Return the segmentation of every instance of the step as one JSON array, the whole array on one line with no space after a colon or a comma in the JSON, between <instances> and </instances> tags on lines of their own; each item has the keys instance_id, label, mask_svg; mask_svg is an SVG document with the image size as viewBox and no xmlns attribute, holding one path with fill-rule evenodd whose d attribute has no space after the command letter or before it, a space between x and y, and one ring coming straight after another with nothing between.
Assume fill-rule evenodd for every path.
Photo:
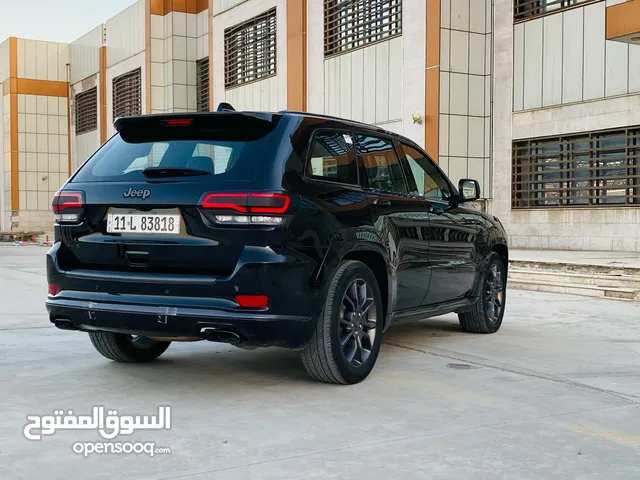
<instances>
[{"instance_id":1,"label":"step","mask_svg":"<svg viewBox=\"0 0 640 480\"><path fill-rule=\"evenodd\" d=\"M538 291L543 292L576 295L600 298L606 298L632 300L640 300L640 289L617 287L604 287L592 285L548 281L528 280L517 278L513 279L509 277L508 288L512 288L521 290Z\"/></svg>"},{"instance_id":2,"label":"step","mask_svg":"<svg viewBox=\"0 0 640 480\"><path fill-rule=\"evenodd\" d=\"M609 265L596 265L573 263L569 261L565 262L553 261L534 261L510 260L509 264L510 268L517 269L577 273L592 275L594 274L603 275L627 275L640 277L640 268L623 264Z\"/></svg>"},{"instance_id":3,"label":"step","mask_svg":"<svg viewBox=\"0 0 640 480\"><path fill-rule=\"evenodd\" d=\"M518 279L542 282L554 282L572 284L589 285L599 287L617 287L637 289L640 290L640 275L614 274L580 273L576 273L564 271L553 271L529 269L513 267L509 270L509 279Z\"/></svg>"}]
</instances>

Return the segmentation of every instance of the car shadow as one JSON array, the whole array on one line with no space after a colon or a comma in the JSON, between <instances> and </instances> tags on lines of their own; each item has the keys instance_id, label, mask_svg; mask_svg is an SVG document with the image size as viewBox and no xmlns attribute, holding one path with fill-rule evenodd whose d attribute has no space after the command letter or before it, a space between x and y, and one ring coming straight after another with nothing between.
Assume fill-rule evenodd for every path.
<instances>
[{"instance_id":1,"label":"car shadow","mask_svg":"<svg viewBox=\"0 0 640 480\"><path fill-rule=\"evenodd\" d=\"M124 385L133 377L143 382L156 383L160 378L164 391L184 388L187 383L190 390L210 390L211 386L223 384L228 388L247 386L267 387L286 383L287 385L316 383L307 375L300 357L300 352L275 347L246 350L220 343L202 341L193 343L174 342L163 356L153 362L140 364L101 363L101 372L110 376L112 381ZM393 326L384 335L383 342L398 345L406 345L437 346L439 340L446 337L468 336L462 331L454 316L436 318ZM384 369L384 364L398 356L407 355L402 349L386 348L384 344L375 369Z\"/></svg>"}]
</instances>

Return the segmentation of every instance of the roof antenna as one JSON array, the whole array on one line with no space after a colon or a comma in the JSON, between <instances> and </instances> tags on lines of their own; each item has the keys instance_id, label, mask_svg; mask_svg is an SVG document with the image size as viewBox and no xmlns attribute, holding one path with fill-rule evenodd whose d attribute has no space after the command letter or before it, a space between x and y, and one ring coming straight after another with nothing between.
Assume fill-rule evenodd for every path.
<instances>
[{"instance_id":1,"label":"roof antenna","mask_svg":"<svg viewBox=\"0 0 640 480\"><path fill-rule=\"evenodd\" d=\"M232 105L231 105L228 103L222 102L218 105L217 112L230 111L235 111L235 110Z\"/></svg>"}]
</instances>

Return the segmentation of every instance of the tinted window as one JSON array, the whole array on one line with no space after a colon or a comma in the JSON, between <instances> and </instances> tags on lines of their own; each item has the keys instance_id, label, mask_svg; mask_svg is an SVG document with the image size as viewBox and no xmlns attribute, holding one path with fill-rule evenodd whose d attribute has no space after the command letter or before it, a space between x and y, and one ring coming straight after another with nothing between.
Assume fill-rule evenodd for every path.
<instances>
[{"instance_id":1,"label":"tinted window","mask_svg":"<svg viewBox=\"0 0 640 480\"><path fill-rule=\"evenodd\" d=\"M449 184L440 173L432 164L430 159L426 158L424 154L409 146L403 144L403 149L412 174L413 174L417 188L416 193L427 198L437 200L446 200L450 195Z\"/></svg>"},{"instance_id":2,"label":"tinted window","mask_svg":"<svg viewBox=\"0 0 640 480\"><path fill-rule=\"evenodd\" d=\"M361 135L356 135L356 143L366 174L369 187L381 190L393 192L404 193L408 192L404 179L399 161L392 142L383 139Z\"/></svg>"},{"instance_id":3,"label":"tinted window","mask_svg":"<svg viewBox=\"0 0 640 480\"><path fill-rule=\"evenodd\" d=\"M217 176L223 174L245 179L251 178L252 168L258 158L264 158L264 152L268 151L268 136L256 140L238 141L199 139L144 141L127 141L118 134L108 141L78 172L73 181L85 182L146 180L141 171L148 167L176 167L203 170Z\"/></svg>"},{"instance_id":4,"label":"tinted window","mask_svg":"<svg viewBox=\"0 0 640 480\"><path fill-rule=\"evenodd\" d=\"M358 177L355 153L352 136L348 134L330 132L320 132L315 135L311 145L310 158L307 167L307 176L337 182L358 185Z\"/></svg>"}]
</instances>

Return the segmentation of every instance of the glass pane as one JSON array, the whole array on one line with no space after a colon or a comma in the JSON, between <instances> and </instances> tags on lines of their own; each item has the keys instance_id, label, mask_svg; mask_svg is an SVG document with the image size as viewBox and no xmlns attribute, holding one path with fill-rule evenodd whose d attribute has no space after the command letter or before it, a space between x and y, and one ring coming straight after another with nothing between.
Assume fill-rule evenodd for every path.
<instances>
[{"instance_id":1,"label":"glass pane","mask_svg":"<svg viewBox=\"0 0 640 480\"><path fill-rule=\"evenodd\" d=\"M424 155L415 149L407 145L403 145L405 156L415 179L418 191L418 194L430 199L439 200L445 200L450 196L448 184L438 171Z\"/></svg>"},{"instance_id":2,"label":"glass pane","mask_svg":"<svg viewBox=\"0 0 640 480\"><path fill-rule=\"evenodd\" d=\"M408 193L398 158L393 145L390 141L373 137L360 135L356 135L356 143L366 174L369 187L385 191L403 193Z\"/></svg>"},{"instance_id":3,"label":"glass pane","mask_svg":"<svg viewBox=\"0 0 640 480\"><path fill-rule=\"evenodd\" d=\"M348 134L336 133L325 133L324 132L315 136L312 145L310 159L308 166L308 176L315 177L342 183L357 185L358 180L356 163L352 137Z\"/></svg>"}]
</instances>

